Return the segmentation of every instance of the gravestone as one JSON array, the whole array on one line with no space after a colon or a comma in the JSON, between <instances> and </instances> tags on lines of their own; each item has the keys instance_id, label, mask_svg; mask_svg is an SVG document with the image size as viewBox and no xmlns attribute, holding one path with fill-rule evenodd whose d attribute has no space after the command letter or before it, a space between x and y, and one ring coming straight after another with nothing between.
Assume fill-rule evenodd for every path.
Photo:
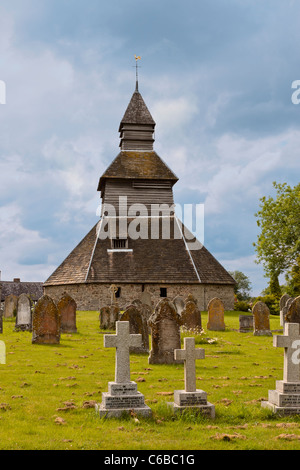
<instances>
[{"instance_id":1,"label":"gravestone","mask_svg":"<svg viewBox=\"0 0 300 470\"><path fill-rule=\"evenodd\" d=\"M141 335L130 334L129 326L129 322L125 321L118 321L116 324L116 335L104 335L104 347L111 347L116 348L115 377L115 382L108 382L108 392L102 392L102 403L95 405L95 409L99 413L100 417L119 417L124 413L128 414L132 412L138 415L147 416L151 416L152 412L150 408L145 403L143 394L137 391L137 384L130 380L130 347L137 347L141 346Z\"/></svg>"},{"instance_id":2,"label":"gravestone","mask_svg":"<svg viewBox=\"0 0 300 470\"><path fill-rule=\"evenodd\" d=\"M149 292L145 291L141 293L140 300L142 304L145 304L152 308L152 304L151 295Z\"/></svg>"},{"instance_id":3,"label":"gravestone","mask_svg":"<svg viewBox=\"0 0 300 470\"><path fill-rule=\"evenodd\" d=\"M268 400L261 403L262 406L270 409L274 412L283 415L300 414L300 340L299 323L290 323L286 322L284 326L284 335L276 336L273 337L273 347L284 347L284 359L283 380L276 381L276 390L269 390Z\"/></svg>"},{"instance_id":4,"label":"gravestone","mask_svg":"<svg viewBox=\"0 0 300 470\"><path fill-rule=\"evenodd\" d=\"M197 301L193 296L189 295L186 301L184 308L181 313L181 315L182 325L188 330L192 330L195 332L199 332L202 330L202 326L201 313L197 305Z\"/></svg>"},{"instance_id":5,"label":"gravestone","mask_svg":"<svg viewBox=\"0 0 300 470\"><path fill-rule=\"evenodd\" d=\"M39 300L35 306L33 311L32 334L32 344L60 344L60 318L58 310L53 300L48 296L44 294Z\"/></svg>"},{"instance_id":6,"label":"gravestone","mask_svg":"<svg viewBox=\"0 0 300 470\"><path fill-rule=\"evenodd\" d=\"M253 315L243 315L243 314L239 316L239 332L243 333L247 333L248 332L253 331L253 321L254 323Z\"/></svg>"},{"instance_id":7,"label":"gravestone","mask_svg":"<svg viewBox=\"0 0 300 470\"><path fill-rule=\"evenodd\" d=\"M5 298L4 307L4 317L6 318L10 318L15 316L17 311L17 307L18 297L12 294L11 294Z\"/></svg>"},{"instance_id":8,"label":"gravestone","mask_svg":"<svg viewBox=\"0 0 300 470\"><path fill-rule=\"evenodd\" d=\"M151 348L148 360L149 364L168 364L175 363L174 354L174 349L180 349L181 345L180 336L180 327L182 323L180 315L178 314L174 305L169 299L165 298L158 302L155 309L148 322L151 329Z\"/></svg>"},{"instance_id":9,"label":"gravestone","mask_svg":"<svg viewBox=\"0 0 300 470\"><path fill-rule=\"evenodd\" d=\"M280 325L283 326L285 321L284 314L286 314L287 312L284 313L284 307L285 307L287 302L290 298L291 297L287 294L283 294L280 299L279 305L280 309Z\"/></svg>"},{"instance_id":10,"label":"gravestone","mask_svg":"<svg viewBox=\"0 0 300 470\"><path fill-rule=\"evenodd\" d=\"M269 309L265 303L261 301L259 301L254 304L252 311L253 315L254 336L272 336L272 333L270 329L270 323L269 319L270 313Z\"/></svg>"},{"instance_id":11,"label":"gravestone","mask_svg":"<svg viewBox=\"0 0 300 470\"><path fill-rule=\"evenodd\" d=\"M173 299L173 303L175 306L176 310L179 315L181 315L182 311L184 310L185 304L183 297L177 296Z\"/></svg>"},{"instance_id":12,"label":"gravestone","mask_svg":"<svg viewBox=\"0 0 300 470\"><path fill-rule=\"evenodd\" d=\"M100 329L106 330L107 329L111 330L115 330L116 323L119 319L120 314L118 305L112 305L110 306L105 306L100 309L99 319L100 321Z\"/></svg>"},{"instance_id":13,"label":"gravestone","mask_svg":"<svg viewBox=\"0 0 300 470\"><path fill-rule=\"evenodd\" d=\"M4 341L0 341L0 364L6 364L6 346Z\"/></svg>"},{"instance_id":14,"label":"gravestone","mask_svg":"<svg viewBox=\"0 0 300 470\"><path fill-rule=\"evenodd\" d=\"M21 294L18 299L17 307L17 311L15 327L15 331L32 331L32 319L31 302L29 297L25 294Z\"/></svg>"},{"instance_id":15,"label":"gravestone","mask_svg":"<svg viewBox=\"0 0 300 470\"><path fill-rule=\"evenodd\" d=\"M224 305L222 301L218 298L214 298L212 299L211 299L208 305L208 319L207 328L208 330L217 331L224 331L225 329L224 316Z\"/></svg>"},{"instance_id":16,"label":"gravestone","mask_svg":"<svg viewBox=\"0 0 300 470\"><path fill-rule=\"evenodd\" d=\"M198 359L204 359L205 355L205 350L200 348L196 349L195 346L195 337L184 337L184 349L178 349L174 351L175 360L179 360L184 361L184 374L185 390L174 390L174 403L167 403L172 408L174 412L181 412L187 409L193 409L193 411L197 411L214 418L215 416L215 407L211 403L207 402L207 394L202 390L196 388L196 372L195 361Z\"/></svg>"},{"instance_id":17,"label":"gravestone","mask_svg":"<svg viewBox=\"0 0 300 470\"><path fill-rule=\"evenodd\" d=\"M128 321L130 326L130 334L141 334L141 346L130 346L130 353L134 353L138 354L143 353L149 353L149 339L147 319L144 316L139 307L139 304L135 305L133 304L128 306L120 317L120 321Z\"/></svg>"},{"instance_id":18,"label":"gravestone","mask_svg":"<svg viewBox=\"0 0 300 470\"><path fill-rule=\"evenodd\" d=\"M299 296L294 299L293 299L288 307L288 310L285 319L286 322L295 323L300 323L300 296Z\"/></svg>"},{"instance_id":19,"label":"gravestone","mask_svg":"<svg viewBox=\"0 0 300 470\"><path fill-rule=\"evenodd\" d=\"M61 333L77 333L76 320L76 315L77 305L74 299L68 294L65 292L57 304L58 312L60 316L61 328Z\"/></svg>"},{"instance_id":20,"label":"gravestone","mask_svg":"<svg viewBox=\"0 0 300 470\"><path fill-rule=\"evenodd\" d=\"M294 299L293 297L290 297L286 302L283 308L282 309L282 325L283 327L286 321L286 316L288 312L290 306Z\"/></svg>"}]
</instances>

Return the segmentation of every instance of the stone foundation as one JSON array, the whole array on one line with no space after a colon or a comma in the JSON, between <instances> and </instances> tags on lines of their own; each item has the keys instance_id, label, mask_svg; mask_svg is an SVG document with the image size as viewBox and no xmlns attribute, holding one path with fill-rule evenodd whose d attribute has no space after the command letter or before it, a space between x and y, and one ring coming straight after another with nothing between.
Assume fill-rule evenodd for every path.
<instances>
[{"instance_id":1,"label":"stone foundation","mask_svg":"<svg viewBox=\"0 0 300 470\"><path fill-rule=\"evenodd\" d=\"M116 299L122 311L126 305L134 300L139 298L144 290L150 293L154 307L162 298L160 295L160 288L167 288L167 298L172 299L177 296L181 296L185 299L190 293L198 300L198 308L203 311L207 311L207 306L210 300L217 297L222 301L226 310L233 310L234 306L234 287L230 285L200 284L192 284L188 285L184 284L128 284L116 283L116 286L121 288L121 292L120 297ZM111 292L109 289L112 283L103 284L97 283L89 283L85 284L75 284L55 286L44 286L44 293L48 295L58 302L65 291L76 301L78 310L85 310L89 311L94 310L99 311L100 308L111 303Z\"/></svg>"}]
</instances>

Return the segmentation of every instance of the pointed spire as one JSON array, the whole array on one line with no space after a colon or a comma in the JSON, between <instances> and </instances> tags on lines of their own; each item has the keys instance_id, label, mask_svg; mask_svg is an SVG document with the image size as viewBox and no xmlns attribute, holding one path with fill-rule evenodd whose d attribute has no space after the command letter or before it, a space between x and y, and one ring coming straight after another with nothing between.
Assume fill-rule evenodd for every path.
<instances>
[{"instance_id":1,"label":"pointed spire","mask_svg":"<svg viewBox=\"0 0 300 470\"><path fill-rule=\"evenodd\" d=\"M136 92L140 91L138 89L138 70L139 66L137 64L138 64L138 60L142 59L141 58L140 56L136 56L135 54L136 66L135 65L136 69Z\"/></svg>"}]
</instances>

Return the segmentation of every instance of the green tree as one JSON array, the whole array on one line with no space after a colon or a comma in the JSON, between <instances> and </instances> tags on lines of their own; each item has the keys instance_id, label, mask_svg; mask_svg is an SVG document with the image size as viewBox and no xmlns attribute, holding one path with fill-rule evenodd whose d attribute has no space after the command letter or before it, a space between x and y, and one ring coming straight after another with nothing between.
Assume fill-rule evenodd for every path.
<instances>
[{"instance_id":1,"label":"green tree","mask_svg":"<svg viewBox=\"0 0 300 470\"><path fill-rule=\"evenodd\" d=\"M290 295L294 297L299 296L300 294L300 256L298 256L296 262L288 272L286 275L286 279L287 283L286 288L286 292Z\"/></svg>"},{"instance_id":2,"label":"green tree","mask_svg":"<svg viewBox=\"0 0 300 470\"><path fill-rule=\"evenodd\" d=\"M266 276L270 278L270 289L275 295L278 288L278 279L279 275L291 269L300 253L300 183L293 188L286 183L281 184L274 182L273 185L277 193L275 198L271 197L272 196L260 198L260 209L255 215L257 218L257 224L261 231L257 238L257 242L253 244L257 253L257 263L263 263Z\"/></svg>"},{"instance_id":3,"label":"green tree","mask_svg":"<svg viewBox=\"0 0 300 470\"><path fill-rule=\"evenodd\" d=\"M248 277L243 272L236 270L228 273L233 277L236 282L235 286L234 291L238 300L249 300L250 296L251 288L251 283Z\"/></svg>"}]
</instances>

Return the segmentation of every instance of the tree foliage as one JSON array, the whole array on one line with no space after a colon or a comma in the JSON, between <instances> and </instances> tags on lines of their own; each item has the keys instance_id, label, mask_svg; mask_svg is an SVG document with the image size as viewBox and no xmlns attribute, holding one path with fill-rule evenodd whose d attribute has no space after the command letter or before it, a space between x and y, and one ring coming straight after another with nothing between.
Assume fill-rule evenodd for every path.
<instances>
[{"instance_id":1,"label":"tree foliage","mask_svg":"<svg viewBox=\"0 0 300 470\"><path fill-rule=\"evenodd\" d=\"M236 270L237 271L229 272L229 273L234 279L236 282L234 289L235 294L238 300L243 301L243 300L247 300L250 298L251 284L251 283L248 277L243 272Z\"/></svg>"},{"instance_id":2,"label":"tree foliage","mask_svg":"<svg viewBox=\"0 0 300 470\"><path fill-rule=\"evenodd\" d=\"M281 274L292 268L300 254L300 183L293 188L286 183L281 184L274 182L273 185L277 192L276 197L264 197L260 199L260 209L255 215L257 218L257 224L260 229L260 233L257 238L257 242L253 244L257 253L257 262L263 264L266 275L276 284L276 279Z\"/></svg>"}]
</instances>

